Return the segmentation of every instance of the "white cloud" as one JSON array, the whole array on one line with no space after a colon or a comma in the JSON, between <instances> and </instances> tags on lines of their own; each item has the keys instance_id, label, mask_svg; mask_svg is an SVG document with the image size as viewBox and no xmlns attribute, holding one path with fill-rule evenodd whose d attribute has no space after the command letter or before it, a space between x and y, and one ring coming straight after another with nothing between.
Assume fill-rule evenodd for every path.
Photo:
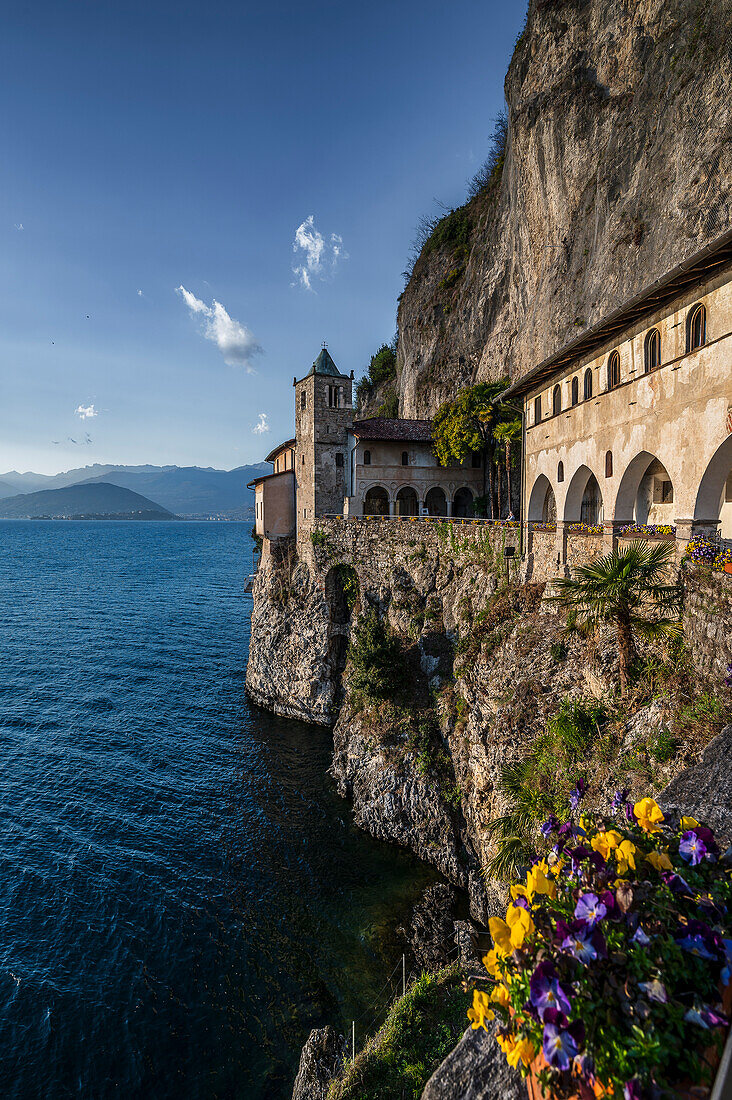
<instances>
[{"instance_id":1,"label":"white cloud","mask_svg":"<svg viewBox=\"0 0 732 1100\"><path fill-rule=\"evenodd\" d=\"M141 297L143 296L143 291L140 289L137 290L137 295Z\"/></svg>"},{"instance_id":2,"label":"white cloud","mask_svg":"<svg viewBox=\"0 0 732 1100\"><path fill-rule=\"evenodd\" d=\"M254 371L250 363L254 357L262 352L261 346L247 327L230 316L224 306L214 299L210 307L181 285L176 289L193 315L201 315L205 319L203 334L205 338L215 343L227 364L244 366L250 373Z\"/></svg>"},{"instance_id":3,"label":"white cloud","mask_svg":"<svg viewBox=\"0 0 732 1100\"><path fill-rule=\"evenodd\" d=\"M253 434L263 434L269 432L270 428L268 422L268 414L261 411L258 415L258 423L252 428Z\"/></svg>"},{"instance_id":4,"label":"white cloud","mask_svg":"<svg viewBox=\"0 0 732 1100\"><path fill-rule=\"evenodd\" d=\"M75 411L75 414L82 420L93 418L99 414L93 403L87 406L79 405Z\"/></svg>"},{"instance_id":5,"label":"white cloud","mask_svg":"<svg viewBox=\"0 0 732 1100\"><path fill-rule=\"evenodd\" d=\"M318 279L323 281L332 276L339 261L348 259L348 254L343 248L343 240L340 234L333 233L326 239L314 225L314 215L309 215L301 225L296 229L293 250L299 261L292 269L297 281L304 289L313 290L313 280Z\"/></svg>"},{"instance_id":6,"label":"white cloud","mask_svg":"<svg viewBox=\"0 0 732 1100\"><path fill-rule=\"evenodd\" d=\"M18 231L23 231L24 227L23 223L15 223L15 229Z\"/></svg>"}]
</instances>

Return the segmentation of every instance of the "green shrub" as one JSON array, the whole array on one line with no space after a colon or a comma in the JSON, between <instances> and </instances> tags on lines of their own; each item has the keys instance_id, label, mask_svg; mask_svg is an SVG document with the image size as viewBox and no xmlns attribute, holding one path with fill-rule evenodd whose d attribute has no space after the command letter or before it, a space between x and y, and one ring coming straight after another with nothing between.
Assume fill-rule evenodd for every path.
<instances>
[{"instance_id":1,"label":"green shrub","mask_svg":"<svg viewBox=\"0 0 732 1100\"><path fill-rule=\"evenodd\" d=\"M378 417L389 418L397 418L399 411L399 400L397 392L392 389L387 395L385 400L377 411Z\"/></svg>"},{"instance_id":2,"label":"green shrub","mask_svg":"<svg viewBox=\"0 0 732 1100\"><path fill-rule=\"evenodd\" d=\"M355 630L349 650L351 669L350 682L352 690L371 702L387 700L399 692L404 686L404 660L399 640L390 630L387 623L379 617L372 608L361 617Z\"/></svg>"},{"instance_id":3,"label":"green shrub","mask_svg":"<svg viewBox=\"0 0 732 1100\"><path fill-rule=\"evenodd\" d=\"M451 211L438 222L425 244L424 249L425 255L443 248L448 248L453 251L459 248L465 248L469 246L472 228L470 213L467 206L461 206Z\"/></svg>"},{"instance_id":4,"label":"green shrub","mask_svg":"<svg viewBox=\"0 0 732 1100\"><path fill-rule=\"evenodd\" d=\"M316 529L311 532L310 537L312 545L317 548L326 549L328 546L328 536L326 532L321 529Z\"/></svg>"}]
</instances>

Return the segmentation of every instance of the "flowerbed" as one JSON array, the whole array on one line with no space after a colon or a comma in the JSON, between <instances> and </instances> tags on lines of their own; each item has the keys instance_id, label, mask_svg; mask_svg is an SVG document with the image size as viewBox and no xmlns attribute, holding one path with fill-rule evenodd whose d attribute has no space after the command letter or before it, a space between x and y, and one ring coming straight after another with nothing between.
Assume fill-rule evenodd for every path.
<instances>
[{"instance_id":1,"label":"flowerbed","mask_svg":"<svg viewBox=\"0 0 732 1100\"><path fill-rule=\"evenodd\" d=\"M613 799L613 817L590 814L561 823L552 815L542 828L547 851L533 863L524 884L513 886L505 919L491 918L490 925L494 946L483 961L491 978L487 990L476 989L468 1015L474 1029L499 1016L498 1041L510 1064L531 1076L546 1097L610 1097L639 1100L675 1095L694 1085L709 1084L714 1070L706 1061L705 1049L721 1048L727 1020L719 991L730 994L732 885L727 857L721 858L712 831L687 817L672 829L655 802L647 797L630 806L623 790ZM582 795L582 784L571 793L572 808L576 810Z\"/></svg>"},{"instance_id":2,"label":"flowerbed","mask_svg":"<svg viewBox=\"0 0 732 1100\"><path fill-rule=\"evenodd\" d=\"M567 529L570 534L597 535L601 535L604 533L604 529L602 525L590 525L582 523L571 523Z\"/></svg>"},{"instance_id":3,"label":"flowerbed","mask_svg":"<svg viewBox=\"0 0 732 1100\"><path fill-rule=\"evenodd\" d=\"M556 523L532 523L532 530L536 532L556 532Z\"/></svg>"},{"instance_id":4,"label":"flowerbed","mask_svg":"<svg viewBox=\"0 0 732 1100\"><path fill-rule=\"evenodd\" d=\"M619 537L661 538L668 539L676 537L676 527L672 525L648 525L628 524L621 528L619 532Z\"/></svg>"},{"instance_id":5,"label":"flowerbed","mask_svg":"<svg viewBox=\"0 0 732 1100\"><path fill-rule=\"evenodd\" d=\"M723 549L718 542L709 539L703 536L695 536L687 544L682 561L689 561L710 566L713 571L722 573L730 571L725 566L732 566L732 549Z\"/></svg>"}]
</instances>

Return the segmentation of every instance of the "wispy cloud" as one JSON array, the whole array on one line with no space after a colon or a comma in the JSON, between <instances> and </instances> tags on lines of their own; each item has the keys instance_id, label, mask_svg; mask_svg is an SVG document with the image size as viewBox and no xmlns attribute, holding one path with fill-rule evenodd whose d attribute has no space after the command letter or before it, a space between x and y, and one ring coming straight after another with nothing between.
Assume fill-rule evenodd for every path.
<instances>
[{"instance_id":1,"label":"wispy cloud","mask_svg":"<svg viewBox=\"0 0 732 1100\"><path fill-rule=\"evenodd\" d=\"M95 417L98 415L98 411L93 403L87 406L80 405L75 409L75 414L82 420L90 419Z\"/></svg>"},{"instance_id":2,"label":"wispy cloud","mask_svg":"<svg viewBox=\"0 0 732 1100\"><path fill-rule=\"evenodd\" d=\"M269 432L270 428L268 422L268 414L261 411L258 415L258 422L252 429L253 434L263 434Z\"/></svg>"},{"instance_id":3,"label":"wispy cloud","mask_svg":"<svg viewBox=\"0 0 732 1100\"><path fill-rule=\"evenodd\" d=\"M261 345L247 327L231 317L223 305L214 299L210 307L181 285L175 290L181 296L192 315L200 315L204 319L203 334L205 338L216 344L228 365L243 366L248 372L253 373L252 360L262 352Z\"/></svg>"},{"instance_id":4,"label":"wispy cloud","mask_svg":"<svg viewBox=\"0 0 732 1100\"><path fill-rule=\"evenodd\" d=\"M314 225L314 215L309 215L296 230L293 249L298 261L291 269L296 278L292 285L300 285L307 290L314 290L313 280L325 281L333 275L339 262L348 258L348 253L344 250L342 236L333 232L326 238Z\"/></svg>"},{"instance_id":5,"label":"wispy cloud","mask_svg":"<svg viewBox=\"0 0 732 1100\"><path fill-rule=\"evenodd\" d=\"M140 289L137 290L137 295L141 297L143 297L143 291Z\"/></svg>"},{"instance_id":6,"label":"wispy cloud","mask_svg":"<svg viewBox=\"0 0 732 1100\"><path fill-rule=\"evenodd\" d=\"M23 223L15 223L14 226L17 231L23 231L24 227Z\"/></svg>"}]
</instances>

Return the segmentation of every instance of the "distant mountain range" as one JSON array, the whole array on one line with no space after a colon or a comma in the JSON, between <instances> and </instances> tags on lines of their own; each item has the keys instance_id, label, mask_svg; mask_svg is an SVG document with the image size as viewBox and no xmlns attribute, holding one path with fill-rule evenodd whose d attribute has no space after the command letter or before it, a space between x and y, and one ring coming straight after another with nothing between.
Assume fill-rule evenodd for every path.
<instances>
[{"instance_id":1,"label":"distant mountain range","mask_svg":"<svg viewBox=\"0 0 732 1100\"><path fill-rule=\"evenodd\" d=\"M4 508L8 498L16 494L33 494L39 491L54 490L82 484L102 484L118 486L140 494L159 507L181 516L201 518L211 516L227 519L250 519L254 514L254 495L246 484L259 474L271 470L267 464L259 463L227 471L210 468L144 465L134 466L96 464L54 475L12 471L0 476L0 504Z\"/></svg>"},{"instance_id":2,"label":"distant mountain range","mask_svg":"<svg viewBox=\"0 0 732 1100\"><path fill-rule=\"evenodd\" d=\"M81 484L57 489L43 490L28 494L21 494L0 500L0 518L112 518L172 520L176 518L171 512L142 495L114 484L87 482Z\"/></svg>"}]
</instances>

